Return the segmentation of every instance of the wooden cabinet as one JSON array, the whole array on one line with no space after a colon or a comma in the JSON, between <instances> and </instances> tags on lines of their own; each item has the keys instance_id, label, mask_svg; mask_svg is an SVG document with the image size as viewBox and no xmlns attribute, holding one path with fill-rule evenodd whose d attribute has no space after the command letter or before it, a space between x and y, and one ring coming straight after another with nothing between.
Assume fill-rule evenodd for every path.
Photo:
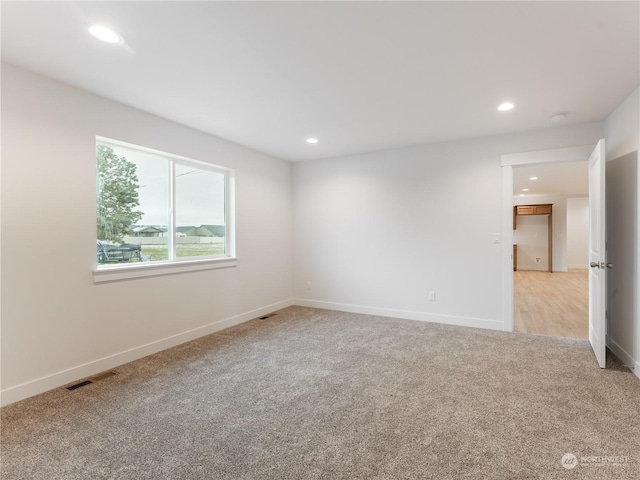
<instances>
[{"instance_id":1,"label":"wooden cabinet","mask_svg":"<svg viewBox=\"0 0 640 480\"><path fill-rule=\"evenodd\" d=\"M526 215L548 215L548 255L549 259L548 264L549 264L548 271L552 273L552 204L535 204L531 205L517 205L513 207L513 229L516 230L517 224L517 216ZM517 267L517 252L515 244L514 246L514 272Z\"/></svg>"},{"instance_id":2,"label":"wooden cabinet","mask_svg":"<svg viewBox=\"0 0 640 480\"><path fill-rule=\"evenodd\" d=\"M514 207L517 215L529 215L533 214L534 210L534 205L522 205Z\"/></svg>"},{"instance_id":3,"label":"wooden cabinet","mask_svg":"<svg viewBox=\"0 0 640 480\"><path fill-rule=\"evenodd\" d=\"M519 205L515 207L516 211L516 215L550 215L552 211L552 204L542 204L538 205Z\"/></svg>"}]
</instances>

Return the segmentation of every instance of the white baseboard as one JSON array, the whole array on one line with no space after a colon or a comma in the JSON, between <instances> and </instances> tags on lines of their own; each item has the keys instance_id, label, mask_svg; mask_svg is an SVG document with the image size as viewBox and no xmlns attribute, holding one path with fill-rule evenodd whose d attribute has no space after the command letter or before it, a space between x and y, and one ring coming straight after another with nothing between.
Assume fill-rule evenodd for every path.
<instances>
[{"instance_id":1,"label":"white baseboard","mask_svg":"<svg viewBox=\"0 0 640 480\"><path fill-rule=\"evenodd\" d=\"M611 337L607 337L606 341L606 345L613 354L625 365L632 366L632 372L640 379L640 361L633 359L632 355L630 354L616 342Z\"/></svg>"},{"instance_id":2,"label":"white baseboard","mask_svg":"<svg viewBox=\"0 0 640 480\"><path fill-rule=\"evenodd\" d=\"M293 305L293 300L285 300L221 320L184 332L90 362L0 391L0 405L4 406L96 374L104 371L181 344L247 321L268 313Z\"/></svg>"},{"instance_id":3,"label":"white baseboard","mask_svg":"<svg viewBox=\"0 0 640 480\"><path fill-rule=\"evenodd\" d=\"M468 327L480 328L494 330L503 330L503 321L485 319L428 313L366 306L319 301L306 299L294 299L293 304L295 305L354 313L421 321Z\"/></svg>"},{"instance_id":4,"label":"white baseboard","mask_svg":"<svg viewBox=\"0 0 640 480\"><path fill-rule=\"evenodd\" d=\"M518 267L518 271L541 271L548 272L548 265L547 267L531 266L528 266L524 267ZM553 267L552 272L567 272L569 268L557 268Z\"/></svg>"}]
</instances>

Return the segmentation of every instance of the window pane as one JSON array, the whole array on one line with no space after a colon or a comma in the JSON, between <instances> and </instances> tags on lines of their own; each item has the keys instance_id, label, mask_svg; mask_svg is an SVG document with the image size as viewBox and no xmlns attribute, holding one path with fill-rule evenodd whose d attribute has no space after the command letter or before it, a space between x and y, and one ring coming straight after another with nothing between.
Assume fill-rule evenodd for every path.
<instances>
[{"instance_id":1,"label":"window pane","mask_svg":"<svg viewBox=\"0 0 640 480\"><path fill-rule=\"evenodd\" d=\"M223 174L179 164L175 165L176 240L176 257L189 257L207 255L224 255L226 230L225 221L225 178Z\"/></svg>"},{"instance_id":2,"label":"window pane","mask_svg":"<svg viewBox=\"0 0 640 480\"><path fill-rule=\"evenodd\" d=\"M227 247L229 239L226 209L228 173L223 169L148 149L125 144L115 140L97 139L97 251L99 268L121 263L142 262L163 262L194 257L225 257L235 249Z\"/></svg>"},{"instance_id":3,"label":"window pane","mask_svg":"<svg viewBox=\"0 0 640 480\"><path fill-rule=\"evenodd\" d=\"M169 171L168 160L152 154L119 146L97 143L97 217L98 261L99 265L145 261L164 261L168 260L169 192Z\"/></svg>"}]
</instances>

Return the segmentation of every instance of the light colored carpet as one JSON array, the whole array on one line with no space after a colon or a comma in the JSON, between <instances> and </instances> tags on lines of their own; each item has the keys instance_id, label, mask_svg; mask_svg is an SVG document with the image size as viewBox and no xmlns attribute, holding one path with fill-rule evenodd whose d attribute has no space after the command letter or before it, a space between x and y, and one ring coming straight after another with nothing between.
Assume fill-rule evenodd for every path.
<instances>
[{"instance_id":1,"label":"light colored carpet","mask_svg":"<svg viewBox=\"0 0 640 480\"><path fill-rule=\"evenodd\" d=\"M587 341L488 331L290 306L269 319L249 322L120 367L114 376L76 390L57 389L2 409L1 479L17 479L366 479L640 479L640 381L611 357L606 371L598 368ZM560 458L567 453L575 454L579 463L573 470L562 467Z\"/></svg>"}]
</instances>

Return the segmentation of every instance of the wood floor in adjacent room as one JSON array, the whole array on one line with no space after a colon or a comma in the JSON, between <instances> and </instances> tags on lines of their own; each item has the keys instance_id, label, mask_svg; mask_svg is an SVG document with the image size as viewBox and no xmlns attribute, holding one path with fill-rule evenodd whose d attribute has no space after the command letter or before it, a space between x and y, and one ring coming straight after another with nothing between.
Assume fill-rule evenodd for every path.
<instances>
[{"instance_id":1,"label":"wood floor in adjacent room","mask_svg":"<svg viewBox=\"0 0 640 480\"><path fill-rule=\"evenodd\" d=\"M515 331L528 333L584 339L588 339L588 269L570 269L569 272L519 271L514 271L514 313Z\"/></svg>"}]
</instances>

